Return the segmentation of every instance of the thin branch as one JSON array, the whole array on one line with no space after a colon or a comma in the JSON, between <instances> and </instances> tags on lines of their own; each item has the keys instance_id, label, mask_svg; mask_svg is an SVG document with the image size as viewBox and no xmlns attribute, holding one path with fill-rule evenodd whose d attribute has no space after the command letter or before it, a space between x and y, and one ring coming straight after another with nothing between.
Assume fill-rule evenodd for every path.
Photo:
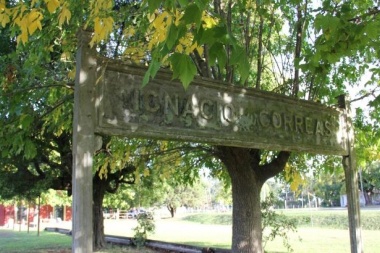
<instances>
[{"instance_id":1,"label":"thin branch","mask_svg":"<svg viewBox=\"0 0 380 253\"><path fill-rule=\"evenodd\" d=\"M368 10L368 12L362 15L358 16L355 17L348 20L350 22L360 23L366 18L370 16L375 16L379 14L380 14L380 7L373 7L373 8Z\"/></svg>"},{"instance_id":2,"label":"thin branch","mask_svg":"<svg viewBox=\"0 0 380 253\"><path fill-rule=\"evenodd\" d=\"M59 107L63 104L71 99L73 99L74 95L72 94L65 96L64 98L60 100L52 107L39 117L42 118L46 117L45 116L49 114L53 111Z\"/></svg>"},{"instance_id":3,"label":"thin branch","mask_svg":"<svg viewBox=\"0 0 380 253\"><path fill-rule=\"evenodd\" d=\"M368 97L371 96L377 97L376 92L379 92L380 87L375 87L377 88L372 89L374 90L368 91L364 94L361 96L351 100L350 103L352 103L358 101L359 101Z\"/></svg>"},{"instance_id":4,"label":"thin branch","mask_svg":"<svg viewBox=\"0 0 380 253\"><path fill-rule=\"evenodd\" d=\"M47 89L56 87L61 88L67 88L73 90L74 90L74 83L68 83L66 84L56 84L41 86L33 86L26 88L22 89L18 89L8 93L7 91L6 95L8 96L12 96L16 94L23 93L30 91L41 89Z\"/></svg>"},{"instance_id":5,"label":"thin branch","mask_svg":"<svg viewBox=\"0 0 380 253\"><path fill-rule=\"evenodd\" d=\"M258 43L257 62L257 75L255 88L260 89L261 87L261 79L263 67L262 68L262 63L263 45L263 30L264 20L262 16L263 15L260 15L260 19L258 35Z\"/></svg>"}]
</instances>

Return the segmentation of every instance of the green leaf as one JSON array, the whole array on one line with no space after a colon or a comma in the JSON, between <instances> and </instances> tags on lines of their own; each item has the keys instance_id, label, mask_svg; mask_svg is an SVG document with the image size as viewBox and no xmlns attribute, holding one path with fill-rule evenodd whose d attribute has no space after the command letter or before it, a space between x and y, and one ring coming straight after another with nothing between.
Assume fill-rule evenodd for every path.
<instances>
[{"instance_id":1,"label":"green leaf","mask_svg":"<svg viewBox=\"0 0 380 253\"><path fill-rule=\"evenodd\" d=\"M178 2L182 8L186 7L189 3L189 1L187 0L178 0Z\"/></svg>"},{"instance_id":2,"label":"green leaf","mask_svg":"<svg viewBox=\"0 0 380 253\"><path fill-rule=\"evenodd\" d=\"M226 27L222 25L223 26L216 26L210 29L203 29L201 26L198 32L199 33L197 38L196 38L200 45L201 44L206 44L210 46L211 46L216 42L227 44L229 43L228 38L229 38Z\"/></svg>"},{"instance_id":3,"label":"green leaf","mask_svg":"<svg viewBox=\"0 0 380 253\"><path fill-rule=\"evenodd\" d=\"M169 31L168 36L166 42L166 46L170 49L177 43L179 31L178 27L174 25L171 25Z\"/></svg>"},{"instance_id":4,"label":"green leaf","mask_svg":"<svg viewBox=\"0 0 380 253\"><path fill-rule=\"evenodd\" d=\"M235 46L237 47L233 47L230 64L232 65L236 65L238 71L239 71L241 78L243 82L248 78L250 69L249 61L248 61L246 53L244 49L244 48Z\"/></svg>"},{"instance_id":5,"label":"green leaf","mask_svg":"<svg viewBox=\"0 0 380 253\"><path fill-rule=\"evenodd\" d=\"M149 67L147 71L144 76L142 86L144 86L149 83L150 79L150 77L154 78L161 66L159 61L152 60L152 61L149 65Z\"/></svg>"},{"instance_id":6,"label":"green leaf","mask_svg":"<svg viewBox=\"0 0 380 253\"><path fill-rule=\"evenodd\" d=\"M37 152L36 148L34 144L31 140L27 139L25 142L24 154L25 158L30 159L35 157L37 153Z\"/></svg>"},{"instance_id":7,"label":"green leaf","mask_svg":"<svg viewBox=\"0 0 380 253\"><path fill-rule=\"evenodd\" d=\"M190 4L186 7L184 15L181 19L182 20L187 24L190 24L195 23L197 28L199 28L201 24L202 12L196 4Z\"/></svg>"},{"instance_id":8,"label":"green leaf","mask_svg":"<svg viewBox=\"0 0 380 253\"><path fill-rule=\"evenodd\" d=\"M161 4L161 0L148 0L148 7L150 12L152 13L157 9L159 8Z\"/></svg>"},{"instance_id":9,"label":"green leaf","mask_svg":"<svg viewBox=\"0 0 380 253\"><path fill-rule=\"evenodd\" d=\"M178 78L182 83L185 89L187 89L187 88L193 79L197 72L197 70L195 66L190 57L190 56L178 53L174 53L169 59L171 63L172 68L173 72L173 79Z\"/></svg>"},{"instance_id":10,"label":"green leaf","mask_svg":"<svg viewBox=\"0 0 380 253\"><path fill-rule=\"evenodd\" d=\"M164 0L166 1L162 1L163 5L164 5L164 9L169 9L171 10L177 7L177 1L173 0Z\"/></svg>"},{"instance_id":11,"label":"green leaf","mask_svg":"<svg viewBox=\"0 0 380 253\"><path fill-rule=\"evenodd\" d=\"M206 9L208 4L209 4L210 1L208 0L195 0L195 4L202 10Z\"/></svg>"},{"instance_id":12,"label":"green leaf","mask_svg":"<svg viewBox=\"0 0 380 253\"><path fill-rule=\"evenodd\" d=\"M209 52L210 65L214 65L217 64L221 67L224 67L227 61L227 57L226 52L222 43L216 43L210 47Z\"/></svg>"},{"instance_id":13,"label":"green leaf","mask_svg":"<svg viewBox=\"0 0 380 253\"><path fill-rule=\"evenodd\" d=\"M23 129L27 129L33 121L33 117L27 114L24 114L20 116L20 122L21 126Z\"/></svg>"}]
</instances>

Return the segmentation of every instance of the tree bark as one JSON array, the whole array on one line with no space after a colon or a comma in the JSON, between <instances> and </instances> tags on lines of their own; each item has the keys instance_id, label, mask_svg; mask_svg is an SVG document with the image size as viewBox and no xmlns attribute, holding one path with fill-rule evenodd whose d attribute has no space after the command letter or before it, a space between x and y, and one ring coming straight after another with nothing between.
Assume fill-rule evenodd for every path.
<instances>
[{"instance_id":1,"label":"tree bark","mask_svg":"<svg viewBox=\"0 0 380 253\"><path fill-rule=\"evenodd\" d=\"M103 248L106 244L104 232L104 220L102 207L103 201L105 195L107 183L107 181L105 180L100 179L97 173L96 173L94 177L93 190L93 237L94 249L99 249Z\"/></svg>"},{"instance_id":2,"label":"tree bark","mask_svg":"<svg viewBox=\"0 0 380 253\"><path fill-rule=\"evenodd\" d=\"M245 167L241 167L239 164L235 167L240 167L240 172L238 168L231 168L228 170L231 178L232 184L233 208L233 224L232 228L233 232L232 243L232 252L247 253L252 252L259 253L263 252L262 245L262 230L260 197L260 193L262 184L253 171Z\"/></svg>"},{"instance_id":3,"label":"tree bark","mask_svg":"<svg viewBox=\"0 0 380 253\"><path fill-rule=\"evenodd\" d=\"M372 192L366 191L364 191L363 194L365 200L365 204L366 206L374 204L372 202L372 199L370 195L372 194Z\"/></svg>"},{"instance_id":4,"label":"tree bark","mask_svg":"<svg viewBox=\"0 0 380 253\"><path fill-rule=\"evenodd\" d=\"M232 249L232 253L263 253L262 240L262 222L261 211L260 194L262 186L266 180L281 172L284 168L290 154L287 152L280 152L277 157L270 162L265 164L260 164L261 150L231 147L217 147L217 151L216 155L219 157L226 167L231 179L233 202Z\"/></svg>"},{"instance_id":5,"label":"tree bark","mask_svg":"<svg viewBox=\"0 0 380 253\"><path fill-rule=\"evenodd\" d=\"M171 218L174 218L176 212L176 208L170 204L169 205L168 203L167 208L169 211L171 215Z\"/></svg>"}]
</instances>

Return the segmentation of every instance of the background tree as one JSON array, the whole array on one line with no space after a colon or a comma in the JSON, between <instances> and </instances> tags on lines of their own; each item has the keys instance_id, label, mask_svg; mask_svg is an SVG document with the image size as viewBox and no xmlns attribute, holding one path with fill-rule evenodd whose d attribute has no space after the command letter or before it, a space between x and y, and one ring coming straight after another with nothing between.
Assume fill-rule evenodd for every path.
<instances>
[{"instance_id":1,"label":"background tree","mask_svg":"<svg viewBox=\"0 0 380 253\"><path fill-rule=\"evenodd\" d=\"M372 205L372 196L374 192L374 189L379 189L380 186L379 181L380 167L378 166L380 157L379 156L380 152L379 133L377 123L377 119L378 113L375 108L377 108L377 102L373 102L373 104L376 104L374 109L366 112L361 108L357 109L355 122L356 128L356 135L358 146L358 151L357 153L359 170L359 188L363 193L366 205ZM373 120L368 119L373 117Z\"/></svg>"},{"instance_id":2,"label":"background tree","mask_svg":"<svg viewBox=\"0 0 380 253\"><path fill-rule=\"evenodd\" d=\"M313 186L314 194L322 200L319 206L325 207L329 207L340 206L340 198L344 181L343 174L340 170L332 174L328 173L321 174L314 184Z\"/></svg>"},{"instance_id":3,"label":"background tree","mask_svg":"<svg viewBox=\"0 0 380 253\"><path fill-rule=\"evenodd\" d=\"M378 160L377 162L374 162L369 166L363 170L360 176L359 186L363 193L365 201L365 205L371 205L375 204L373 200L374 193L380 189L380 168Z\"/></svg>"},{"instance_id":4,"label":"background tree","mask_svg":"<svg viewBox=\"0 0 380 253\"><path fill-rule=\"evenodd\" d=\"M207 198L206 187L205 182L198 181L190 185L177 185L173 181L171 185L167 185L165 193L163 195L163 199L162 203L166 206L172 218L174 217L179 207L192 208L196 209L204 207L207 203Z\"/></svg>"}]
</instances>

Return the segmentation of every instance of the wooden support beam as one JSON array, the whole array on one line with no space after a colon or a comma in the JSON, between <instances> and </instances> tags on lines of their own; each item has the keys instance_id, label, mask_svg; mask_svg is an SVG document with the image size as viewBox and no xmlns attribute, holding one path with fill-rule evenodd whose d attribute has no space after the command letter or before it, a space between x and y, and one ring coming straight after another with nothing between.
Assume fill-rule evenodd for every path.
<instances>
[{"instance_id":1,"label":"wooden support beam","mask_svg":"<svg viewBox=\"0 0 380 253\"><path fill-rule=\"evenodd\" d=\"M350 237L351 253L363 253L361 230L360 213L358 185L358 171L357 171L355 154L354 145L354 131L351 118L351 110L348 99L345 95L343 95L338 97L339 107L343 109L344 111L343 115L346 129L345 133L346 137L346 146L348 155L343 156L342 162L345 174L345 179L347 198L347 202L349 225L349 233Z\"/></svg>"},{"instance_id":2,"label":"wooden support beam","mask_svg":"<svg viewBox=\"0 0 380 253\"><path fill-rule=\"evenodd\" d=\"M72 252L79 253L86 253L93 252L93 184L92 178L93 156L95 143L94 128L95 93L94 90L96 80L96 62L94 50L89 47L89 43L91 39L91 33L83 31L78 33L78 44L76 74L74 100L73 140L73 170L72 174L73 196L72 210L73 214L72 225Z\"/></svg>"}]
</instances>

